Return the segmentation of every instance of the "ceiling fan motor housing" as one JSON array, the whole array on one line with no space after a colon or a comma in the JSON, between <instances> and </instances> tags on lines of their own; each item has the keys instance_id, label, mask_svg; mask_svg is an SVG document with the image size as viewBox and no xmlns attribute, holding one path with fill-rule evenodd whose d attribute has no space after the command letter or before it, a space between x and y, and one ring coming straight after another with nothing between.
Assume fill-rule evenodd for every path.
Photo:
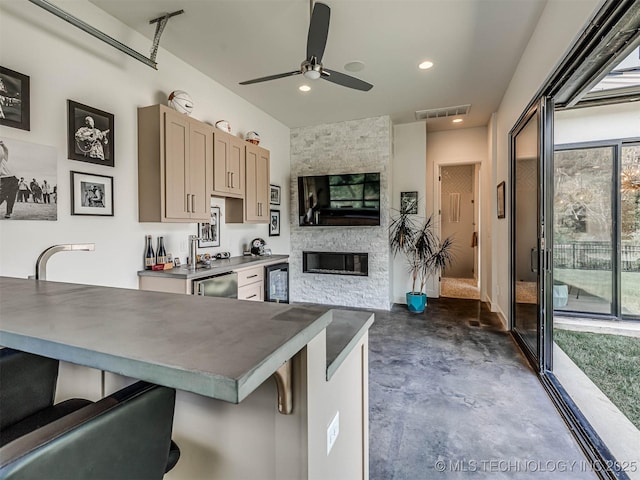
<instances>
[{"instance_id":1,"label":"ceiling fan motor housing","mask_svg":"<svg viewBox=\"0 0 640 480\"><path fill-rule=\"evenodd\" d=\"M301 65L301 70L304 77L311 80L316 80L321 76L322 68L322 64L317 62L313 56L311 60L305 60Z\"/></svg>"}]
</instances>

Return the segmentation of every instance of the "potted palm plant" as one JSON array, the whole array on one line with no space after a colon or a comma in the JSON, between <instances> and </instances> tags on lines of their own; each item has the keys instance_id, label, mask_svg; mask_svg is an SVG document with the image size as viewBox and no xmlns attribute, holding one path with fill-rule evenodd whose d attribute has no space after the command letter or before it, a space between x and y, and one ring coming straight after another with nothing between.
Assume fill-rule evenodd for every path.
<instances>
[{"instance_id":1,"label":"potted palm plant","mask_svg":"<svg viewBox=\"0 0 640 480\"><path fill-rule=\"evenodd\" d=\"M391 252L395 256L400 253L405 254L412 280L412 291L406 293L407 306L410 312L421 313L425 310L427 299L425 288L428 279L453 262L453 240L449 237L441 241L439 237L434 230L434 223L433 216L429 216L424 222L420 223L414 219L415 215L409 213L411 205L403 205L396 216L392 218L389 229Z\"/></svg>"}]
</instances>

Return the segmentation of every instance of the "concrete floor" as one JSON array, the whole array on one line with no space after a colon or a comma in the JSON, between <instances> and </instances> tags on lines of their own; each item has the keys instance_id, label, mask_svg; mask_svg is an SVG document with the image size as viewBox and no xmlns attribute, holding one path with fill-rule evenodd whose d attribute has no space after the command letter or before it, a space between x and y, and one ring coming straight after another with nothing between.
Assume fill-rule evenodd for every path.
<instances>
[{"instance_id":1,"label":"concrete floor","mask_svg":"<svg viewBox=\"0 0 640 480\"><path fill-rule=\"evenodd\" d=\"M410 315L404 306L395 306L391 312L376 311L376 319L370 333L370 480L412 480L416 479L486 477L493 479L531 478L592 479L597 477L536 377L508 333L503 332L498 318L477 300L429 299L426 314Z\"/></svg>"}]
</instances>

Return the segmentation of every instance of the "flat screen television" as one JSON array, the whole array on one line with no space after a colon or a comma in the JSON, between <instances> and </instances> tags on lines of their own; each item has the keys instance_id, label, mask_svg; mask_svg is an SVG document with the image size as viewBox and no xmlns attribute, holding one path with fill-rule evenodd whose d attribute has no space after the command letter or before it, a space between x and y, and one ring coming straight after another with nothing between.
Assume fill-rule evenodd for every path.
<instances>
[{"instance_id":1,"label":"flat screen television","mask_svg":"<svg viewBox=\"0 0 640 480\"><path fill-rule=\"evenodd\" d=\"M355 174L308 176L298 177L299 209L299 226L375 226L380 225L380 173L359 173Z\"/></svg>"}]
</instances>

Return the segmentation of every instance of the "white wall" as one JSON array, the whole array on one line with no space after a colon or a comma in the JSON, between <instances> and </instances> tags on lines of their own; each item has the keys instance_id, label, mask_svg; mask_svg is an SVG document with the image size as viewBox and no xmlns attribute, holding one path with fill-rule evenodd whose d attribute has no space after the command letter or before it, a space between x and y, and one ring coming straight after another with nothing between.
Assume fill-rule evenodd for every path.
<instances>
[{"instance_id":1,"label":"white wall","mask_svg":"<svg viewBox=\"0 0 640 480\"><path fill-rule=\"evenodd\" d=\"M426 212L426 156L427 134L425 121L406 124L397 125L393 126L393 148L392 171L393 171L391 204L392 212L396 213L400 208L400 194L404 191L417 191L419 200L419 216L424 216ZM404 255L399 255L393 259L392 272L392 282L393 302L406 304L405 293L411 290L411 281Z\"/></svg>"},{"instance_id":2,"label":"white wall","mask_svg":"<svg viewBox=\"0 0 640 480\"><path fill-rule=\"evenodd\" d=\"M548 0L537 26L523 54L500 105L496 117L497 145L492 165L496 172L495 179L507 179L507 194L509 190L508 173L508 165L509 133L528 104L559 62L563 59L566 53L601 3L601 0ZM496 290L493 294L492 305L501 315L506 326L509 301L509 238L508 221L494 222L493 239L496 254L493 261ZM509 216L509 209L507 204L507 219Z\"/></svg>"},{"instance_id":3,"label":"white wall","mask_svg":"<svg viewBox=\"0 0 640 480\"><path fill-rule=\"evenodd\" d=\"M640 108L637 102L602 106L555 112L554 123L554 141L555 145L605 140L632 138L640 138Z\"/></svg>"},{"instance_id":4,"label":"white wall","mask_svg":"<svg viewBox=\"0 0 640 480\"><path fill-rule=\"evenodd\" d=\"M168 93L175 89L187 90L196 104L192 116L212 124L221 119L231 122L233 135L253 130L260 132L263 146L271 151L271 182L282 187L281 219L288 219L289 213L289 129L285 126L161 48L158 54L158 71L153 70L28 2L10 0L0 2L0 64L31 77L31 132L0 126L0 136L33 143L53 146L57 149L58 199L58 220L54 222L0 220L0 275L24 277L33 273L36 258L42 250L53 244L95 242L96 252L61 253L54 256L48 265L48 279L93 284L137 288L136 271L141 269L144 234L164 235L168 251L185 258L187 254L187 235L196 233L196 224L161 224L137 223L137 107L165 102ZM66 145L67 123L66 104L67 98L115 114L115 169L67 159ZM111 218L70 216L69 174L71 170L114 176L115 216ZM150 50L151 42L84 0L56 2L65 10L144 54ZM228 250L233 255L242 255L242 245L257 236L263 237L274 253L289 253L289 222L283 221L280 237L268 237L267 226L222 225L221 247L210 252Z\"/></svg>"},{"instance_id":5,"label":"white wall","mask_svg":"<svg viewBox=\"0 0 640 480\"><path fill-rule=\"evenodd\" d=\"M437 180L441 166L448 165L480 164L480 198L485 198L492 193L483 192L484 177L491 172L483 166L487 163L488 147L488 135L486 127L476 127L434 132L428 133L427 152L427 203L427 214L430 215L437 211L440 206L440 189ZM478 249L481 253L480 262L480 272L488 260L483 257L484 251L482 247L485 240L486 230L483 226L484 210L490 206L481 204L480 209L481 214L479 228L481 232ZM428 296L439 296L439 286L435 278L428 283L427 290Z\"/></svg>"}]
</instances>

